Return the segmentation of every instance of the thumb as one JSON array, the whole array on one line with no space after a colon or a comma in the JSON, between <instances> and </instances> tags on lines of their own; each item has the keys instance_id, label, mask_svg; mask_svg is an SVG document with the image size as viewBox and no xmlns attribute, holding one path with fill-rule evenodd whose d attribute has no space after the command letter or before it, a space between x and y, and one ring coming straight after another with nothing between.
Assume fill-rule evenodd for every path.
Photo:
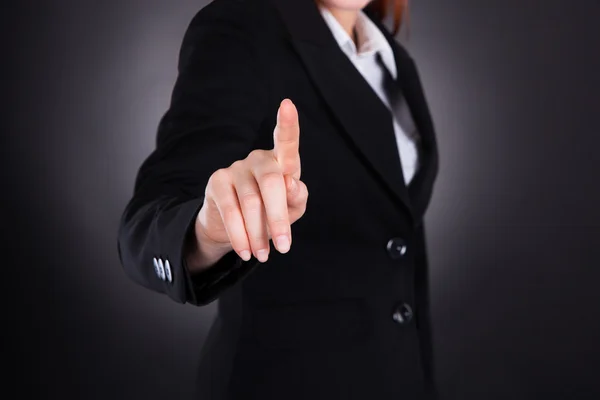
<instances>
[{"instance_id":1,"label":"thumb","mask_svg":"<svg viewBox=\"0 0 600 400\"><path fill-rule=\"evenodd\" d=\"M298 185L297 181L292 175L288 174L286 174L284 180L285 178L285 183L287 190L288 194L293 194L297 191Z\"/></svg>"},{"instance_id":2,"label":"thumb","mask_svg":"<svg viewBox=\"0 0 600 400\"><path fill-rule=\"evenodd\" d=\"M304 182L300 180L295 178L291 175L286 175L285 179L286 183L287 193L287 202L289 211L297 212L298 210L302 210L306 208L307 201L308 197L308 190Z\"/></svg>"}]
</instances>

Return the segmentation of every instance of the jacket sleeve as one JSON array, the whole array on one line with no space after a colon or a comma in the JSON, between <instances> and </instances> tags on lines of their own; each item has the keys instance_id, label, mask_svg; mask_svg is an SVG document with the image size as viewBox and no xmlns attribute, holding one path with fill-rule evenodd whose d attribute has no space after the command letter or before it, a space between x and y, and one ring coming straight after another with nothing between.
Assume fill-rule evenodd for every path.
<instances>
[{"instance_id":1,"label":"jacket sleeve","mask_svg":"<svg viewBox=\"0 0 600 400\"><path fill-rule=\"evenodd\" d=\"M265 120L268 101L264 71L259 64L258 50L242 4L252 3L229 0L220 0L210 4L196 14L185 33L179 57L178 73L169 108L159 123L155 149L141 165L136 178L133 194L122 215L118 235L118 252L123 269L129 278L148 289L165 294L177 302L204 305L213 301L225 290L238 282L260 264L254 257L245 262L233 251L224 256L216 265L199 274L192 276L185 265L185 247L194 239L194 222L203 202L204 191L210 175L218 169L230 166L236 160L245 158L252 150L261 126Z\"/></svg>"}]
</instances>

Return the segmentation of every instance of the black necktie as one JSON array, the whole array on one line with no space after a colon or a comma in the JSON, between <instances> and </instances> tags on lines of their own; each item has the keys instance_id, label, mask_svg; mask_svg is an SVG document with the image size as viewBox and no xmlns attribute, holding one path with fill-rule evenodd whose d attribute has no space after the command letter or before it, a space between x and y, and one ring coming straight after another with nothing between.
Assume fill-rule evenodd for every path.
<instances>
[{"instance_id":1,"label":"black necktie","mask_svg":"<svg viewBox=\"0 0 600 400\"><path fill-rule=\"evenodd\" d=\"M401 95L399 85L398 85L383 61L381 54L378 51L375 56L378 64L383 72L383 87L389 102L392 110L396 109L398 104L398 100Z\"/></svg>"},{"instance_id":2,"label":"black necktie","mask_svg":"<svg viewBox=\"0 0 600 400\"><path fill-rule=\"evenodd\" d=\"M394 78L384 63L380 52L377 52L375 56L378 64L383 72L383 88L390 104L391 114L402 128L407 135L414 140L418 140L419 136L417 132L416 127L402 93L399 83Z\"/></svg>"}]
</instances>

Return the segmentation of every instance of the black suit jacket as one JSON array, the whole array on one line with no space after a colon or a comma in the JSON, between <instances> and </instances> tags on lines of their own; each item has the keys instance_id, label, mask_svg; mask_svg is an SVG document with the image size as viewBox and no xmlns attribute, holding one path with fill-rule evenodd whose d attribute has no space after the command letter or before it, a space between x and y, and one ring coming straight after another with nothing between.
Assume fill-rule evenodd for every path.
<instances>
[{"instance_id":1,"label":"black suit jacket","mask_svg":"<svg viewBox=\"0 0 600 400\"><path fill-rule=\"evenodd\" d=\"M337 44L312 0L216 0L198 12L187 29L180 54L178 75L170 107L159 126L155 151L145 160L138 173L134 195L124 211L119 232L119 252L124 270L130 278L149 289L165 294L177 302L205 305L219 298L219 312L202 352L198 377L199 399L401 399L434 398L432 341L428 299L428 270L423 215L429 204L438 167L438 157L432 122L414 61L384 28L370 10L365 10L384 32L393 48L398 70L397 83L407 100L422 139L421 167L407 188L404 181L390 113ZM213 172L247 156L254 149L271 149L278 105L285 98L290 98L299 110L302 177L310 193L305 215L292 226L293 244L288 254L279 254L272 245L269 261L263 265L254 258L245 263L233 250L210 269L192 278L184 265L185 246L193 237L193 223L202 203L206 183ZM153 266L154 258L169 263L171 279L162 279ZM396 310L404 310L404 324L393 317Z\"/></svg>"}]
</instances>

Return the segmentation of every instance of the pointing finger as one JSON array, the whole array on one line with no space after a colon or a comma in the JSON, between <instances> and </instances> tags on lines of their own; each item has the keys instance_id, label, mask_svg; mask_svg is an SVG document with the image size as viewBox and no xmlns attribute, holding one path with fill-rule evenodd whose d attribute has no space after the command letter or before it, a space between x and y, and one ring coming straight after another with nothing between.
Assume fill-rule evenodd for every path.
<instances>
[{"instance_id":1,"label":"pointing finger","mask_svg":"<svg viewBox=\"0 0 600 400\"><path fill-rule=\"evenodd\" d=\"M277 124L274 130L274 155L281 167L284 175L291 174L298 180L300 177L300 167L299 144L300 131L298 113L296 108L292 101L288 99L284 99L281 103L278 111L277 120Z\"/></svg>"}]
</instances>

